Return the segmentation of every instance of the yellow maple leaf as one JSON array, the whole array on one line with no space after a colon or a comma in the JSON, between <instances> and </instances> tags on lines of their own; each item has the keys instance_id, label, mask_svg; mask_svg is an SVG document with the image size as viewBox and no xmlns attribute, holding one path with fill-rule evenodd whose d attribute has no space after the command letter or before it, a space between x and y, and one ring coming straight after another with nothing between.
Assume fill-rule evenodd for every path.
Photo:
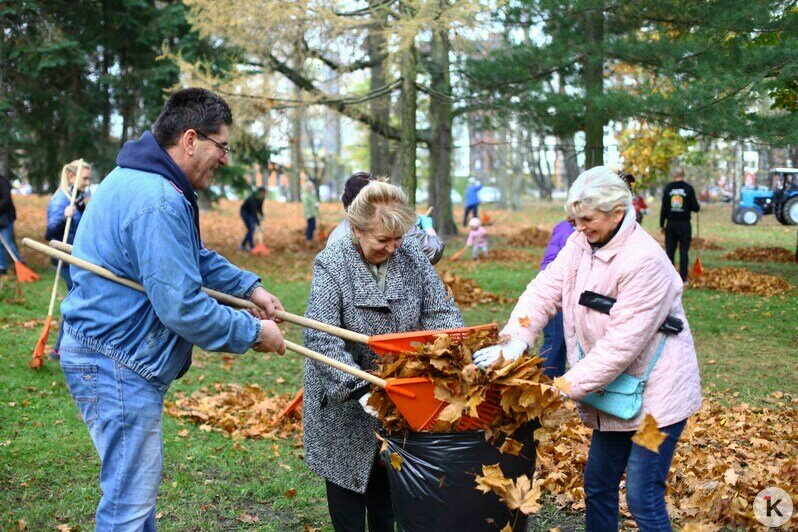
<instances>
[{"instance_id":1,"label":"yellow maple leaf","mask_svg":"<svg viewBox=\"0 0 798 532\"><path fill-rule=\"evenodd\" d=\"M738 482L738 476L733 468L729 467L724 475L724 480L728 485L733 486Z\"/></svg>"},{"instance_id":2,"label":"yellow maple leaf","mask_svg":"<svg viewBox=\"0 0 798 532\"><path fill-rule=\"evenodd\" d=\"M568 394L570 390L571 384L564 377L560 376L553 380L552 385L566 394Z\"/></svg>"},{"instance_id":3,"label":"yellow maple leaf","mask_svg":"<svg viewBox=\"0 0 798 532\"><path fill-rule=\"evenodd\" d=\"M394 453L390 453L390 463L393 468L397 471L401 471L404 460L400 454Z\"/></svg>"},{"instance_id":4,"label":"yellow maple leaf","mask_svg":"<svg viewBox=\"0 0 798 532\"><path fill-rule=\"evenodd\" d=\"M633 442L653 452L657 453L660 446L667 436L667 434L659 431L656 419L650 414L646 414L646 417L636 433L632 438Z\"/></svg>"},{"instance_id":5,"label":"yellow maple leaf","mask_svg":"<svg viewBox=\"0 0 798 532\"><path fill-rule=\"evenodd\" d=\"M524 316L524 317L518 319L519 322L522 327L529 327L531 321L528 316Z\"/></svg>"},{"instance_id":6,"label":"yellow maple leaf","mask_svg":"<svg viewBox=\"0 0 798 532\"><path fill-rule=\"evenodd\" d=\"M476 475L477 489L483 493L488 493L493 492L501 497L506 496L507 490L512 486L513 482L505 477L498 464L482 466L482 475Z\"/></svg>"}]
</instances>

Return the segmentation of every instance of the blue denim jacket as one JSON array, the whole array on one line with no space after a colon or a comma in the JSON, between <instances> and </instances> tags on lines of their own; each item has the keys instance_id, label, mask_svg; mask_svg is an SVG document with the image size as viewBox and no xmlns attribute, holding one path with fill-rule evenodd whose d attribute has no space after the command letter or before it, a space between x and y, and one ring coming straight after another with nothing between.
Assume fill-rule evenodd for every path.
<instances>
[{"instance_id":1,"label":"blue denim jacket","mask_svg":"<svg viewBox=\"0 0 798 532\"><path fill-rule=\"evenodd\" d=\"M53 195L48 203L47 212L47 218L45 238L49 240L53 239L62 240L67 219L63 211L70 205L70 198L60 187ZM82 210L76 207L72 217L67 243L72 244L83 213Z\"/></svg>"},{"instance_id":2,"label":"blue denim jacket","mask_svg":"<svg viewBox=\"0 0 798 532\"><path fill-rule=\"evenodd\" d=\"M248 313L220 305L201 291L202 285L234 296L248 298L261 281L255 274L241 270L216 253L201 246L194 224L192 207L178 187L157 173L118 167L103 180L88 204L74 242L73 255L111 270L116 275L141 283L146 290L145 294L76 267L71 268L74 286L61 305L65 330L88 348L115 359L146 379L161 391L165 391L173 380L183 375L190 366L193 343L208 351L246 352L255 341L260 323Z\"/></svg>"}]
</instances>

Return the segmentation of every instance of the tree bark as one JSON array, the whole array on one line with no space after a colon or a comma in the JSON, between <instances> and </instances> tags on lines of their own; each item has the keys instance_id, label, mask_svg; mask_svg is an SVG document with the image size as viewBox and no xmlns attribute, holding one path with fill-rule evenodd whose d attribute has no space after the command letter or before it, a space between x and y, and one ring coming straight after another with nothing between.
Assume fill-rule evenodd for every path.
<instances>
[{"instance_id":1,"label":"tree bark","mask_svg":"<svg viewBox=\"0 0 798 532\"><path fill-rule=\"evenodd\" d=\"M430 79L433 92L430 97L430 119L435 141L429 144L430 154L429 205L435 208L432 214L435 226L439 234L445 236L457 235L457 227L452 215L451 192L452 123L453 125L451 95L450 62L449 57L450 43L446 30L437 30L433 35L430 58Z\"/></svg>"},{"instance_id":2,"label":"tree bark","mask_svg":"<svg viewBox=\"0 0 798 532\"><path fill-rule=\"evenodd\" d=\"M583 80L585 92L585 133L586 137L585 154L585 168L588 169L603 164L603 136L604 118L600 100L603 94L603 69L604 59L602 47L604 32L604 14L601 8L587 10L585 17L586 54L583 63Z\"/></svg>"},{"instance_id":3,"label":"tree bark","mask_svg":"<svg viewBox=\"0 0 798 532\"><path fill-rule=\"evenodd\" d=\"M373 15L382 19L375 21L366 39L366 45L368 52L369 58L375 62L371 68L370 85L370 90L373 91L384 87L386 83L386 76L383 59L376 59L382 57L386 44L384 36L378 29L385 27L385 16L381 10ZM370 172L375 175L388 175L390 171L390 141L385 137L372 129L370 129L369 137L370 147ZM370 113L373 123L389 124L390 118L390 95L376 98L370 101L369 106ZM371 0L370 4L377 4L380 0Z\"/></svg>"},{"instance_id":4,"label":"tree bark","mask_svg":"<svg viewBox=\"0 0 798 532\"><path fill-rule=\"evenodd\" d=\"M400 153L401 175L401 186L407 195L411 206L415 208L415 193L417 184L416 173L416 148L417 144L416 125L417 92L416 87L416 65L417 59L414 39L410 37L402 53L401 64L402 81L401 96L401 136Z\"/></svg>"}]
</instances>

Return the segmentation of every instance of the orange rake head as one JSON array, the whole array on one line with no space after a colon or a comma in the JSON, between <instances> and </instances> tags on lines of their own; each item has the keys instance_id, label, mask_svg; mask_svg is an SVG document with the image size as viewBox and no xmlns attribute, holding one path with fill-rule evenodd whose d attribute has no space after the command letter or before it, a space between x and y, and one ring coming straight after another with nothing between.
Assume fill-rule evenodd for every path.
<instances>
[{"instance_id":1,"label":"orange rake head","mask_svg":"<svg viewBox=\"0 0 798 532\"><path fill-rule=\"evenodd\" d=\"M270 250L262 243L254 247L251 251L252 254L258 256L263 256L265 257L270 255Z\"/></svg>"},{"instance_id":2,"label":"orange rake head","mask_svg":"<svg viewBox=\"0 0 798 532\"><path fill-rule=\"evenodd\" d=\"M40 276L23 263L19 261L15 261L15 267L16 275L18 282L23 283L31 283L40 280Z\"/></svg>"},{"instance_id":3,"label":"orange rake head","mask_svg":"<svg viewBox=\"0 0 798 532\"><path fill-rule=\"evenodd\" d=\"M454 253L450 259L450 260L455 261L459 259L466 251L468 249L468 245L466 245L459 250L455 253Z\"/></svg>"},{"instance_id":4,"label":"orange rake head","mask_svg":"<svg viewBox=\"0 0 798 532\"><path fill-rule=\"evenodd\" d=\"M278 415L278 419L281 419L301 409L303 405L304 388L300 388L296 395L283 411Z\"/></svg>"},{"instance_id":5,"label":"orange rake head","mask_svg":"<svg viewBox=\"0 0 798 532\"><path fill-rule=\"evenodd\" d=\"M703 275L704 271L703 265L702 265L700 257L698 257L690 274L694 277L698 277L702 275Z\"/></svg>"},{"instance_id":6,"label":"orange rake head","mask_svg":"<svg viewBox=\"0 0 798 532\"><path fill-rule=\"evenodd\" d=\"M434 340L436 336L443 334L449 335L456 344L460 342L469 334L475 331L484 330L490 330L498 332L498 327L496 323L491 324L453 329L442 330L415 331L403 333L377 335L369 337L368 345L379 355L385 355L389 353L411 353L415 352L418 345L430 342Z\"/></svg>"},{"instance_id":7,"label":"orange rake head","mask_svg":"<svg viewBox=\"0 0 798 532\"><path fill-rule=\"evenodd\" d=\"M31 361L29 362L29 366L34 369L38 369L42 367L44 358L44 353L52 322L52 315L48 315L45 320L44 327L33 353Z\"/></svg>"}]
</instances>

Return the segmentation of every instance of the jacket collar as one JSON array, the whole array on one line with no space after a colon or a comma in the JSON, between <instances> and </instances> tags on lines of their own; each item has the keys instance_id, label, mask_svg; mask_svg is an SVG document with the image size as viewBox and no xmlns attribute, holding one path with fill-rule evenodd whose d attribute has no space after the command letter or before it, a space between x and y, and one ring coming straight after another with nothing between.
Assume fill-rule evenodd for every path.
<instances>
[{"instance_id":1,"label":"jacket collar","mask_svg":"<svg viewBox=\"0 0 798 532\"><path fill-rule=\"evenodd\" d=\"M634 208L630 208L626 213L621 223L621 227L609 242L594 252L595 257L605 262L611 260L622 248L627 239L637 227ZM583 233L578 233L575 237L575 243L590 253L594 253L592 247Z\"/></svg>"},{"instance_id":2,"label":"jacket collar","mask_svg":"<svg viewBox=\"0 0 798 532\"><path fill-rule=\"evenodd\" d=\"M401 247L388 259L386 278L386 289L384 294L379 288L373 275L369 270L351 238L347 234L346 239L349 244L345 247L346 253L346 262L351 272L354 285L354 302L357 307L390 308L389 301L404 299L403 285L398 254L400 253Z\"/></svg>"}]
</instances>

